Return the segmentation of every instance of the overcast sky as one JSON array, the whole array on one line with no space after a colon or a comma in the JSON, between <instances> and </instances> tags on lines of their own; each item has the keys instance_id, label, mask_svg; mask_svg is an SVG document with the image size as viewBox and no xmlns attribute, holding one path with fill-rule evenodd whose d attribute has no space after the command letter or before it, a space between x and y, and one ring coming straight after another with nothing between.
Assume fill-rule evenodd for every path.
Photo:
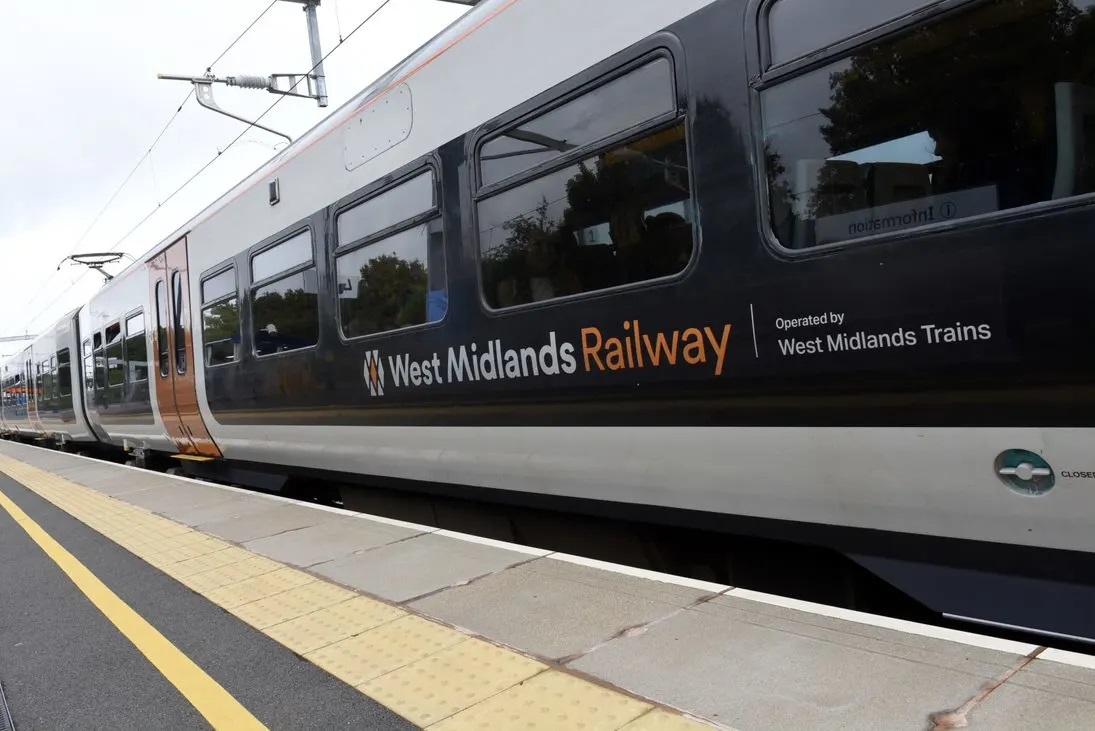
<instances>
[{"instance_id":1,"label":"overcast sky","mask_svg":"<svg viewBox=\"0 0 1095 731\"><path fill-rule=\"evenodd\" d=\"M57 272L58 262L71 253L113 250L126 233L246 127L201 107L191 98L146 161L82 241L81 237L190 90L189 83L157 80L157 73L199 75L268 4L270 0L28 0L6 3L0 31L0 66L6 73L0 122L0 249L6 257L0 288L0 336L36 333L84 301L103 284L100 275L68 262ZM330 105L322 110L313 100L286 98L261 122L296 138L467 10L461 5L433 0L392 0L325 61ZM284 146L282 138L254 129L117 248L137 258ZM217 76L305 72L311 67L304 14L299 3L279 1L212 70ZM323 0L318 12L324 54L348 34L383 0ZM270 93L217 86L213 87L219 106L253 120L278 98ZM24 347L22 343L1 343L0 354L9 355ZM109 269L118 272L130 259Z\"/></svg>"}]
</instances>

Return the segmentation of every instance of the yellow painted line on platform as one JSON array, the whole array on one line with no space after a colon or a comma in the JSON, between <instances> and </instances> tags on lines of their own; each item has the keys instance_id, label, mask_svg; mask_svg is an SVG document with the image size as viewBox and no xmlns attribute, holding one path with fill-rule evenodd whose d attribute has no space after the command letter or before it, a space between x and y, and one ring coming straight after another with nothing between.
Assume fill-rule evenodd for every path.
<instances>
[{"instance_id":1,"label":"yellow painted line on platform","mask_svg":"<svg viewBox=\"0 0 1095 731\"><path fill-rule=\"evenodd\" d=\"M266 729L263 725L232 696L111 590L77 559L24 512L0 490L0 505L44 552L56 563L80 590L195 708L215 729Z\"/></svg>"},{"instance_id":2,"label":"yellow painted line on platform","mask_svg":"<svg viewBox=\"0 0 1095 731\"><path fill-rule=\"evenodd\" d=\"M633 731L709 731L711 726L559 669L510 648L499 646L403 608L357 593L190 528L1 454L0 470L82 522L264 634L422 728L461 731L465 729L590 729Z\"/></svg>"}]
</instances>

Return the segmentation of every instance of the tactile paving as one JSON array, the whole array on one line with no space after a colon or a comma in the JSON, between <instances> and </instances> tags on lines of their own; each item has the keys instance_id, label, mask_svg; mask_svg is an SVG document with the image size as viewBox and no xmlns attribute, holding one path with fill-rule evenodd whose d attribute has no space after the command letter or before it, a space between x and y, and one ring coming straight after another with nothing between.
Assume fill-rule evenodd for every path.
<instances>
[{"instance_id":1,"label":"tactile paving","mask_svg":"<svg viewBox=\"0 0 1095 731\"><path fill-rule=\"evenodd\" d=\"M283 568L283 565L258 556L247 555L239 560L234 560L224 564L220 568L223 573L238 582L268 574ZM243 549L235 548L237 556L248 553Z\"/></svg>"},{"instance_id":2,"label":"tactile paving","mask_svg":"<svg viewBox=\"0 0 1095 731\"><path fill-rule=\"evenodd\" d=\"M464 634L418 617L410 615L307 654L305 657L345 682L355 686L404 666L468 639Z\"/></svg>"},{"instance_id":3,"label":"tactile paving","mask_svg":"<svg viewBox=\"0 0 1095 731\"><path fill-rule=\"evenodd\" d=\"M299 654L305 654L405 616L407 612L367 597L357 596L351 599L268 628L266 634Z\"/></svg>"},{"instance_id":4,"label":"tactile paving","mask_svg":"<svg viewBox=\"0 0 1095 731\"><path fill-rule=\"evenodd\" d=\"M358 687L368 696L391 708L397 708L404 717L417 725L425 727L451 716L546 670L547 665L484 641L472 638L429 656L422 660L366 682Z\"/></svg>"},{"instance_id":5,"label":"tactile paving","mask_svg":"<svg viewBox=\"0 0 1095 731\"><path fill-rule=\"evenodd\" d=\"M336 586L317 581L313 581L296 588L253 602L232 609L231 612L257 629L262 629L303 616L353 597L354 593Z\"/></svg>"},{"instance_id":6,"label":"tactile paving","mask_svg":"<svg viewBox=\"0 0 1095 731\"><path fill-rule=\"evenodd\" d=\"M468 729L499 731L530 730L556 731L560 729L581 729L585 731L615 731L650 710L652 706L608 689L555 670L548 670L521 684L504 691L431 727L440 731L457 731Z\"/></svg>"},{"instance_id":7,"label":"tactile paving","mask_svg":"<svg viewBox=\"0 0 1095 731\"><path fill-rule=\"evenodd\" d=\"M234 546L230 546L221 550L212 552L199 556L183 560L171 566L168 572L176 578L180 579L216 569L224 569L229 566L245 561L250 558L250 554L244 550ZM249 575L243 576L238 572L225 571L225 575L229 584L230 583L252 577ZM271 572L277 567L270 567Z\"/></svg>"},{"instance_id":8,"label":"tactile paving","mask_svg":"<svg viewBox=\"0 0 1095 731\"><path fill-rule=\"evenodd\" d=\"M429 729L586 729L625 729L629 731L694 731L710 727L548 666L543 663L369 597L365 597L136 506L0 454L0 469L98 532L347 683L351 684L416 724Z\"/></svg>"},{"instance_id":9,"label":"tactile paving","mask_svg":"<svg viewBox=\"0 0 1095 731\"><path fill-rule=\"evenodd\" d=\"M316 580L309 575L294 569L283 568L276 571L251 578L213 590L207 595L210 600L229 610L247 603L262 599Z\"/></svg>"}]
</instances>

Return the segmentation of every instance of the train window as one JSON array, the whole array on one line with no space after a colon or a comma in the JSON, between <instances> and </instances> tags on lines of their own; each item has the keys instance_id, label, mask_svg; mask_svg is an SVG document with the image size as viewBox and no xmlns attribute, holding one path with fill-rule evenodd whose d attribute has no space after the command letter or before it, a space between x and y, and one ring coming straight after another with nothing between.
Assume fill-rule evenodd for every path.
<instances>
[{"instance_id":1,"label":"train window","mask_svg":"<svg viewBox=\"0 0 1095 731\"><path fill-rule=\"evenodd\" d=\"M407 181L341 213L337 219L338 239L340 244L348 244L371 236L431 210L436 207L436 191L433 173L431 169Z\"/></svg>"},{"instance_id":2,"label":"train window","mask_svg":"<svg viewBox=\"0 0 1095 731\"><path fill-rule=\"evenodd\" d=\"M49 392L49 397L51 401L57 401L59 397L58 369L56 355L52 355L49 360L50 385Z\"/></svg>"},{"instance_id":3,"label":"train window","mask_svg":"<svg viewBox=\"0 0 1095 731\"><path fill-rule=\"evenodd\" d=\"M319 332L318 279L316 267L312 267L257 288L253 291L252 320L255 330L255 353L261 356L311 347L317 344Z\"/></svg>"},{"instance_id":4,"label":"train window","mask_svg":"<svg viewBox=\"0 0 1095 731\"><path fill-rule=\"evenodd\" d=\"M586 157L571 165L481 201L479 205L480 264L486 302L495 309L646 281L680 273L692 257L694 213L690 193L690 180L683 122L673 127Z\"/></svg>"},{"instance_id":5,"label":"train window","mask_svg":"<svg viewBox=\"0 0 1095 731\"><path fill-rule=\"evenodd\" d=\"M335 262L339 303L339 320L343 335L349 339L439 321L447 311L447 290L442 227L437 207L434 174L431 169L346 211L338 217L339 245L348 244L356 247L337 255Z\"/></svg>"},{"instance_id":6,"label":"train window","mask_svg":"<svg viewBox=\"0 0 1095 731\"><path fill-rule=\"evenodd\" d=\"M940 0L840 0L825 2L814 0L776 0L768 9L768 31L770 60L774 64L781 64L834 44L934 3Z\"/></svg>"},{"instance_id":7,"label":"train window","mask_svg":"<svg viewBox=\"0 0 1095 731\"><path fill-rule=\"evenodd\" d=\"M205 357L204 362L207 367L237 362L241 331L237 298L233 296L227 299L206 307L202 311L202 326Z\"/></svg>"},{"instance_id":8,"label":"train window","mask_svg":"<svg viewBox=\"0 0 1095 731\"><path fill-rule=\"evenodd\" d=\"M149 376L147 340L145 330L145 320L143 312L127 318L126 325L125 355L126 371L126 380L130 383L136 383L147 381Z\"/></svg>"},{"instance_id":9,"label":"train window","mask_svg":"<svg viewBox=\"0 0 1095 731\"><path fill-rule=\"evenodd\" d=\"M790 249L800 249L980 215L1095 192L1095 5L1089 0L1043 1L999 0L979 4L857 52L850 57L774 85L761 93L771 223L780 242Z\"/></svg>"},{"instance_id":10,"label":"train window","mask_svg":"<svg viewBox=\"0 0 1095 731\"><path fill-rule=\"evenodd\" d=\"M38 364L39 384L39 400L43 402L48 402L51 398L51 382L49 370L49 360L45 359Z\"/></svg>"},{"instance_id":11,"label":"train window","mask_svg":"<svg viewBox=\"0 0 1095 731\"><path fill-rule=\"evenodd\" d=\"M159 372L161 377L168 377L170 370L170 351L168 339L166 297L163 280L158 280L155 285L156 307L156 323L157 331L156 336Z\"/></svg>"},{"instance_id":12,"label":"train window","mask_svg":"<svg viewBox=\"0 0 1095 731\"><path fill-rule=\"evenodd\" d=\"M97 334L93 337L93 341L97 340L94 351L94 377L96 390L103 390L108 387L106 354L102 344L102 339Z\"/></svg>"},{"instance_id":13,"label":"train window","mask_svg":"<svg viewBox=\"0 0 1095 731\"><path fill-rule=\"evenodd\" d=\"M202 282L202 302L207 303L221 298L236 293L236 284L234 267L231 267L207 279Z\"/></svg>"},{"instance_id":14,"label":"train window","mask_svg":"<svg viewBox=\"0 0 1095 731\"><path fill-rule=\"evenodd\" d=\"M252 282L262 281L293 268L313 261L312 235L310 230L306 230L289 239L282 242L255 255L252 259Z\"/></svg>"},{"instance_id":15,"label":"train window","mask_svg":"<svg viewBox=\"0 0 1095 731\"><path fill-rule=\"evenodd\" d=\"M672 65L667 58L659 58L543 114L520 124L483 144L478 155L482 185L489 185L553 160L571 151L675 111L677 107L674 89Z\"/></svg>"},{"instance_id":16,"label":"train window","mask_svg":"<svg viewBox=\"0 0 1095 731\"><path fill-rule=\"evenodd\" d=\"M72 378L71 373L70 352L68 348L61 348L57 354L57 376L59 384L59 396L63 398L71 396L71 386Z\"/></svg>"},{"instance_id":17,"label":"train window","mask_svg":"<svg viewBox=\"0 0 1095 731\"><path fill-rule=\"evenodd\" d=\"M94 366L92 349L90 340L84 340L82 344L83 362L83 376L86 392L94 392Z\"/></svg>"},{"instance_id":18,"label":"train window","mask_svg":"<svg viewBox=\"0 0 1095 731\"><path fill-rule=\"evenodd\" d=\"M347 339L438 321L444 317L447 303L443 245L440 218L431 220L339 256L336 260L341 328Z\"/></svg>"},{"instance_id":19,"label":"train window","mask_svg":"<svg viewBox=\"0 0 1095 731\"><path fill-rule=\"evenodd\" d=\"M121 335L121 323L113 323L106 328L106 343L104 363L107 371L106 380L107 388L121 388L124 384L124 347Z\"/></svg>"},{"instance_id":20,"label":"train window","mask_svg":"<svg viewBox=\"0 0 1095 731\"><path fill-rule=\"evenodd\" d=\"M108 326L105 330L105 344L108 346L113 344L121 340L121 324L119 321Z\"/></svg>"},{"instance_id":21,"label":"train window","mask_svg":"<svg viewBox=\"0 0 1095 731\"><path fill-rule=\"evenodd\" d=\"M209 367L238 362L241 333L234 266L206 279L202 284L203 302L205 306L201 312L205 366Z\"/></svg>"},{"instance_id":22,"label":"train window","mask_svg":"<svg viewBox=\"0 0 1095 731\"><path fill-rule=\"evenodd\" d=\"M175 347L175 357L177 373L181 375L185 374L187 369L186 355L187 356L185 317L182 277L181 273L177 270L172 273L171 285L172 289L172 312Z\"/></svg>"}]
</instances>

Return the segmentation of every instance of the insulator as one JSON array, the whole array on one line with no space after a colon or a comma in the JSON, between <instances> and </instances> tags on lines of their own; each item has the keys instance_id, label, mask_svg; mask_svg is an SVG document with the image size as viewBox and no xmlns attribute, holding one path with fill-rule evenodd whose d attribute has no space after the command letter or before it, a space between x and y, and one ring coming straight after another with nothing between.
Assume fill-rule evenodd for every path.
<instances>
[{"instance_id":1,"label":"insulator","mask_svg":"<svg viewBox=\"0 0 1095 731\"><path fill-rule=\"evenodd\" d=\"M243 88L258 89L266 89L269 84L269 77L248 75L229 77L230 84Z\"/></svg>"}]
</instances>

